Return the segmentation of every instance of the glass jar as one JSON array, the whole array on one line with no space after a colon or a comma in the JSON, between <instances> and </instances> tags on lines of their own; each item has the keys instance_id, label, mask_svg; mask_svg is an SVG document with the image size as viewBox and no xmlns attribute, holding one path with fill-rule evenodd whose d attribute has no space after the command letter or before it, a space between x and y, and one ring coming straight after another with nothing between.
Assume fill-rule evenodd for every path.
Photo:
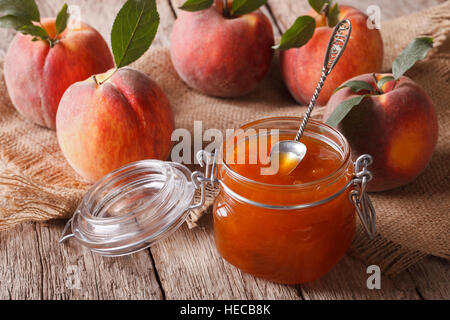
<instances>
[{"instance_id":1,"label":"glass jar","mask_svg":"<svg viewBox=\"0 0 450 320\"><path fill-rule=\"evenodd\" d=\"M362 155L354 164L350 157L350 148L345 138L336 130L320 122L310 120L302 139L324 144L337 155L338 165L328 174L313 181L283 185L255 181L235 171L220 152L211 155L202 150L197 154L198 161L206 168L204 173L198 171L192 172L182 164L153 160L145 160L129 164L112 172L101 179L87 192L73 216L67 224L60 241L64 241L72 237L95 253L110 256L120 256L141 250L166 237L184 222L190 209L201 207L205 200L205 184L220 185L220 191L213 207L215 243L219 253L229 262L242 270L255 276L282 283L301 283L319 278L333 267L348 249L355 232L355 211L370 237L374 236L375 212L365 191L365 185L372 178L367 168L371 162L370 155ZM235 132L253 129L256 135L276 129L279 135L294 136L302 118L288 117L261 119L246 125ZM195 189L202 189L199 203L193 204ZM242 139L247 139L248 135L237 135L236 145ZM221 150L226 149L228 139Z\"/></svg>"},{"instance_id":2,"label":"glass jar","mask_svg":"<svg viewBox=\"0 0 450 320\"><path fill-rule=\"evenodd\" d=\"M221 187L213 208L215 244L222 257L235 266L247 273L276 282L292 284L307 282L319 278L331 269L343 256L352 241L355 231L355 206L349 200L349 195L353 188L346 188L354 175L354 167L350 157L350 150L346 139L337 131L319 122L310 120L303 137L323 142L332 147L339 156L340 162L337 170L317 181L288 185L278 185L252 180L237 172L228 164L225 156L217 168L217 177ZM250 123L240 128L246 132L252 129L257 134L275 129L279 130L279 135L290 135L294 137L301 119L297 118L270 118ZM253 139L248 135L240 135L232 142L233 150L245 139Z\"/></svg>"}]
</instances>

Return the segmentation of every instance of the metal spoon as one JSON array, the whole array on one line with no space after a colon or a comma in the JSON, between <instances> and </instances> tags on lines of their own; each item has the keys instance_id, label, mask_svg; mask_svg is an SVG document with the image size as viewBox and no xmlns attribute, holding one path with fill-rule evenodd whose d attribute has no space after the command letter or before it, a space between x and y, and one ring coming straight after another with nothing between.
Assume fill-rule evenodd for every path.
<instances>
[{"instance_id":1,"label":"metal spoon","mask_svg":"<svg viewBox=\"0 0 450 320\"><path fill-rule=\"evenodd\" d=\"M278 171L286 175L291 173L296 168L306 155L307 149L303 143L299 141L302 136L316 101L327 77L343 53L349 39L351 31L351 25L350 20L346 19L341 21L336 25L330 38L324 60L321 77L319 81L299 129L294 140L284 140L277 143L272 147L270 157L272 163L277 163L274 161L279 161Z\"/></svg>"}]
</instances>

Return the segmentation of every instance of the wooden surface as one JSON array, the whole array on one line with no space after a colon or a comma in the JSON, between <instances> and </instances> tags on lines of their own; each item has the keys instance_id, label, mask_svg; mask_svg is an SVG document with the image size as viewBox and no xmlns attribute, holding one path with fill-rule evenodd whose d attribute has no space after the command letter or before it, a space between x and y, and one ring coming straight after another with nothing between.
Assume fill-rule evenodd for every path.
<instances>
[{"instance_id":1,"label":"wooden surface","mask_svg":"<svg viewBox=\"0 0 450 320\"><path fill-rule=\"evenodd\" d=\"M57 243L64 225L64 221L56 221L45 224L28 223L6 232L0 233L0 299L450 299L450 270L448 262L434 257L428 257L393 279L382 277L381 290L369 290L366 286L366 265L349 256L345 256L337 266L323 278L315 282L299 286L284 286L257 279L241 272L219 257L214 246L211 213L200 219L200 227L192 230L184 226L169 238L148 249L127 257L115 258L106 258L95 255L71 241L63 245ZM99 29L106 39L116 13L123 2L118 0L74 0L67 3L80 5L83 19ZM263 10L272 20L277 35L286 29L293 20L307 9L306 0L270 0ZM442 0L402 1L382 0L375 3L381 7L382 20L416 11L443 2ZM171 27L175 19L180 1L158 0L158 10L161 16L161 24L153 46L168 46ZM55 9L61 6L62 1L38 0L43 16L55 15ZM0 57L2 57L12 36L11 32L0 30ZM340 3L353 5L364 11L374 1L366 0L340 1ZM95 18L84 19L83 9L96 13ZM109 23L99 23L102 19Z\"/></svg>"}]
</instances>

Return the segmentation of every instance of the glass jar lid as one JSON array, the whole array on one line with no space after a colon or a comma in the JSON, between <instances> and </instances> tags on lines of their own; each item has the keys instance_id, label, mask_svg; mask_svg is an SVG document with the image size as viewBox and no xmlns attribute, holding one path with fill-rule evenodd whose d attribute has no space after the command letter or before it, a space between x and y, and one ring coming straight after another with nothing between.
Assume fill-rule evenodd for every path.
<instances>
[{"instance_id":1,"label":"glass jar lid","mask_svg":"<svg viewBox=\"0 0 450 320\"><path fill-rule=\"evenodd\" d=\"M65 227L60 243L72 237L91 250L101 255L114 256L129 254L148 247L157 241L168 236L172 232L181 226L186 219L198 182L192 180L198 177L198 173L194 174L186 167L178 163L155 160L145 160L129 164L112 172L101 179L86 193L76 211Z\"/></svg>"}]
</instances>

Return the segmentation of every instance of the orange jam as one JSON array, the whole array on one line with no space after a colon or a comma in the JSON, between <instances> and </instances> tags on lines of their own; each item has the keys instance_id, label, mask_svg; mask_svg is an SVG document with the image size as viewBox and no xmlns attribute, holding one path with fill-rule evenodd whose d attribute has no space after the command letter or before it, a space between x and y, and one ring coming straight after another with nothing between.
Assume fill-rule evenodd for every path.
<instances>
[{"instance_id":1,"label":"orange jam","mask_svg":"<svg viewBox=\"0 0 450 320\"><path fill-rule=\"evenodd\" d=\"M223 163L218 164L218 177L221 187L214 206L214 227L216 247L223 258L245 272L276 282L292 284L307 282L318 278L330 270L346 252L353 238L355 230L355 209L349 199L350 187L345 188L353 176L353 167L349 156L350 152L347 142L337 131L318 122L311 121L301 140L307 147L306 156L296 169L287 175L274 170L268 171L271 146L278 140L294 139L296 130L301 120L297 118L271 118L248 124L242 129L280 129L279 134L260 134L258 130L254 135L242 135L224 144ZM262 169L266 169L263 175Z\"/></svg>"},{"instance_id":2,"label":"orange jam","mask_svg":"<svg viewBox=\"0 0 450 320\"><path fill-rule=\"evenodd\" d=\"M226 157L226 162L233 171L247 178L258 182L276 185L291 185L307 183L316 181L329 175L337 170L341 164L342 160L342 156L329 145L322 141L313 139L309 137L304 137L301 142L305 144L308 150L302 162L290 174L286 174L281 171L272 170L271 174L261 175L261 169L269 166L270 160L270 152L274 143L270 135L262 142L259 136L254 136L244 140L235 145L233 149L225 153ZM250 155L252 151L259 152L260 148L258 147L261 142L265 144L263 151L250 164ZM295 135L283 134L274 137L280 141L283 140L293 140ZM237 161L244 158L244 161ZM240 158L241 153L244 157Z\"/></svg>"}]
</instances>

